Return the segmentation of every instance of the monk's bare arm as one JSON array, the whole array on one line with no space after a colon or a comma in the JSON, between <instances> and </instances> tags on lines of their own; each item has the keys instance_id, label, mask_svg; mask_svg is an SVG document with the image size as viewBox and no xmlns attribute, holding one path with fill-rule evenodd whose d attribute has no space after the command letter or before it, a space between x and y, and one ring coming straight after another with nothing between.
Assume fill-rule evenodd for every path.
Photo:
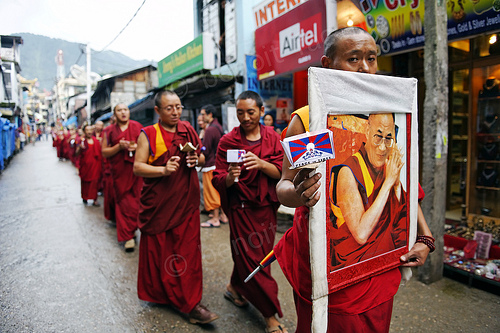
<instances>
[{"instance_id":1,"label":"monk's bare arm","mask_svg":"<svg viewBox=\"0 0 500 333\"><path fill-rule=\"evenodd\" d=\"M148 164L147 162L149 158L149 144L145 134L142 131L138 139L136 152L135 153L135 159L133 169L134 174L146 178L153 178L166 176L176 171L179 165L180 156L174 156L167 162L167 166L153 166Z\"/></svg>"},{"instance_id":2,"label":"monk's bare arm","mask_svg":"<svg viewBox=\"0 0 500 333\"><path fill-rule=\"evenodd\" d=\"M106 158L107 158L111 157L115 155L122 149L119 143L111 147L108 147L108 142L107 135L108 134L104 133L102 140L101 146L102 156Z\"/></svg>"},{"instance_id":3,"label":"monk's bare arm","mask_svg":"<svg viewBox=\"0 0 500 333\"><path fill-rule=\"evenodd\" d=\"M322 174L318 173L310 178L309 173L311 169L294 170L290 170L290 164L285 154L283 159L283 163L281 179L278 183L276 188L279 201L284 205L293 208L305 205L311 207L317 203L320 197L320 192L316 193L320 186L319 178L320 180ZM295 116L291 121L288 128L286 137L288 137L299 134L305 133L305 129L299 116Z\"/></svg>"}]
</instances>

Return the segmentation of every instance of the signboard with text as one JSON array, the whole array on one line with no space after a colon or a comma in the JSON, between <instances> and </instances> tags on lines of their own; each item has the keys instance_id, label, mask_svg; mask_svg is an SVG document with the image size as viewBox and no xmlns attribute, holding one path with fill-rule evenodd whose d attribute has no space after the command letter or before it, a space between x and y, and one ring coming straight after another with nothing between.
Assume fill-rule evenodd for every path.
<instances>
[{"instance_id":1,"label":"signboard with text","mask_svg":"<svg viewBox=\"0 0 500 333\"><path fill-rule=\"evenodd\" d=\"M401 52L423 47L425 42L424 27L424 0L352 0L364 14L368 32L375 38L380 55L387 55L392 53ZM495 31L500 29L500 0L447 0L448 36L448 41L462 39L483 33Z\"/></svg>"},{"instance_id":2,"label":"signboard with text","mask_svg":"<svg viewBox=\"0 0 500 333\"><path fill-rule=\"evenodd\" d=\"M254 16L257 29L258 28L285 14L300 5L308 1L309 0L264 0L253 8Z\"/></svg>"},{"instance_id":3,"label":"signboard with text","mask_svg":"<svg viewBox=\"0 0 500 333\"><path fill-rule=\"evenodd\" d=\"M257 62L257 69L258 79L260 80L288 72L295 71L306 68L314 64L319 64L323 51L323 43L326 33L326 8L324 0L309 0L308 2L273 20L255 31L255 43Z\"/></svg>"},{"instance_id":4,"label":"signboard with text","mask_svg":"<svg viewBox=\"0 0 500 333\"><path fill-rule=\"evenodd\" d=\"M159 86L161 87L169 84L201 70L209 70L214 69L215 65L214 48L214 44L211 39L211 35L207 33L203 33L196 38L191 42L182 47L159 62L158 63Z\"/></svg>"}]
</instances>

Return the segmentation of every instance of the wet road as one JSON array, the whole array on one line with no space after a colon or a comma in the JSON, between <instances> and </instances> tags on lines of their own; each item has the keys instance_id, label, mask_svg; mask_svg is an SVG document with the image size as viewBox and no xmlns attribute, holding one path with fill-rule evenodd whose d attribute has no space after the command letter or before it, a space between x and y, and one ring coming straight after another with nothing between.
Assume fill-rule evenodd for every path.
<instances>
[{"instance_id":1,"label":"wet road","mask_svg":"<svg viewBox=\"0 0 500 333\"><path fill-rule=\"evenodd\" d=\"M138 301L136 290L138 252L125 253L116 240L116 229L104 218L102 208L83 206L80 197L80 182L75 169L69 162L59 162L50 142L40 142L17 155L0 177L0 332L245 332L264 332L264 323L259 313L252 307L245 309L236 308L221 296L232 270L229 246L229 228L225 224L221 228L202 229L204 284L203 303L221 316L213 325L199 326L193 325L171 308ZM428 287L414 280L402 287L396 297L391 332L500 332L500 297L444 278ZM291 289L278 266L273 264L273 273L280 287L280 299L284 315L282 322L293 333L296 319Z\"/></svg>"}]
</instances>

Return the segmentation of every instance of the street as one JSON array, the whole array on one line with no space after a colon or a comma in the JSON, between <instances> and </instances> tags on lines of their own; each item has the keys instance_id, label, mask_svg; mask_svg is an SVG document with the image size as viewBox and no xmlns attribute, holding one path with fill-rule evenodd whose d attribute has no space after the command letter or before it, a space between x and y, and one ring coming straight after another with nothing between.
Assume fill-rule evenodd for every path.
<instances>
[{"instance_id":1,"label":"street","mask_svg":"<svg viewBox=\"0 0 500 333\"><path fill-rule=\"evenodd\" d=\"M102 207L83 206L80 194L80 180L75 169L69 161L59 162L50 141L43 141L27 147L15 157L0 177L0 332L244 332L264 332L265 325L262 316L251 306L245 309L237 308L222 297L233 268L229 246L229 225L223 225L219 228L201 229L202 241L204 284L203 303L221 317L212 324L201 326L192 325L173 308L139 301L136 290L138 251L127 253L117 244L115 227L104 218ZM446 278L426 286L414 279L401 287L395 299L391 332L500 332L500 297ZM276 262L271 268L280 288L279 296L284 316L280 321L294 333L296 317L291 288ZM207 215L201 215L202 220L207 220Z\"/></svg>"}]
</instances>

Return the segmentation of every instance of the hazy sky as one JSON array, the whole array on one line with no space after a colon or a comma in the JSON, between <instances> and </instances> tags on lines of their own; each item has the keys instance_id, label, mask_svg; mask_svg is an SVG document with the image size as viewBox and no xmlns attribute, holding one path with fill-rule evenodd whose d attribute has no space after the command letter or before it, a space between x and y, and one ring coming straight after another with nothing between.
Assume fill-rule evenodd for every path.
<instances>
[{"instance_id":1,"label":"hazy sky","mask_svg":"<svg viewBox=\"0 0 500 333\"><path fill-rule=\"evenodd\" d=\"M0 0L0 35L7 35L24 32L62 39L72 42L89 43L93 50L99 51L112 41L131 19L144 0ZM193 39L193 0L147 0L135 17L116 40L105 49L120 52L136 60L144 59L158 61L164 58Z\"/></svg>"}]
</instances>

